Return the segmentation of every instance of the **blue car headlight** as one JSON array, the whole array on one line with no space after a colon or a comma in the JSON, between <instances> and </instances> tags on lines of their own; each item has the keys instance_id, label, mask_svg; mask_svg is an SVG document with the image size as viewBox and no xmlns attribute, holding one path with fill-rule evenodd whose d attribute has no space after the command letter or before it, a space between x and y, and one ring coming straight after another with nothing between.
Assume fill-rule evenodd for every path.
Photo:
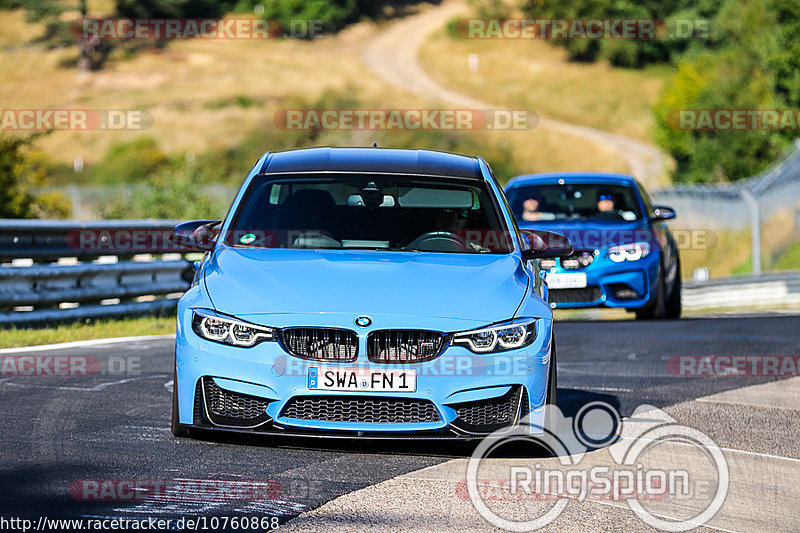
<instances>
[{"instance_id":1,"label":"blue car headlight","mask_svg":"<svg viewBox=\"0 0 800 533\"><path fill-rule=\"evenodd\" d=\"M608 251L608 257L614 262L619 263L625 261L636 261L645 257L650 253L650 244L646 242L638 242L624 245L611 247Z\"/></svg>"},{"instance_id":2,"label":"blue car headlight","mask_svg":"<svg viewBox=\"0 0 800 533\"><path fill-rule=\"evenodd\" d=\"M192 326L193 331L202 338L215 342L240 347L251 347L263 341L276 339L276 333L274 329L246 322L205 309L193 309Z\"/></svg>"},{"instance_id":3,"label":"blue car headlight","mask_svg":"<svg viewBox=\"0 0 800 533\"><path fill-rule=\"evenodd\" d=\"M452 337L452 344L464 346L474 353L482 354L495 353L521 348L529 345L535 340L537 335L535 318L520 318L479 329L456 333Z\"/></svg>"}]
</instances>

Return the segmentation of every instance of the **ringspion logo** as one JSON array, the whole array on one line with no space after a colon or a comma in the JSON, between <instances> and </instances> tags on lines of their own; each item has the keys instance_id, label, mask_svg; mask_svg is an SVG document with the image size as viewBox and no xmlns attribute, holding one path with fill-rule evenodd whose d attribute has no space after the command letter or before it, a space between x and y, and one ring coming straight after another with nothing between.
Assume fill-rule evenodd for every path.
<instances>
[{"instance_id":1,"label":"ringspion logo","mask_svg":"<svg viewBox=\"0 0 800 533\"><path fill-rule=\"evenodd\" d=\"M614 407L602 402L592 402L581 407L574 417L566 417L556 406L548 405L531 413L516 427L501 429L483 439L475 449L467 464L465 481L457 484L455 490L460 499L468 499L481 517L495 527L511 531L534 531L552 524L571 501L623 502L641 521L658 530L677 532L690 530L707 523L719 511L726 499L730 478L727 461L721 450L711 438L696 429L679 424L664 411L649 405L640 405L626 422ZM519 450L521 445L527 449L544 449L553 457L506 456L502 448ZM677 516L665 518L664 510L683 509ZM497 505L496 502L522 502L524 506ZM680 447L680 461L674 461L676 445ZM602 454L607 460L597 460Z\"/></svg>"}]
</instances>

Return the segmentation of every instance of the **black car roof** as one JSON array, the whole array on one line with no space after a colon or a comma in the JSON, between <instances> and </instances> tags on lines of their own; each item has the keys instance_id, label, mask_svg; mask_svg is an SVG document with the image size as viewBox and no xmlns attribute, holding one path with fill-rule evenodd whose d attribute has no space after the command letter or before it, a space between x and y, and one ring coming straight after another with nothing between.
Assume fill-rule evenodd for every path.
<instances>
[{"instance_id":1,"label":"black car roof","mask_svg":"<svg viewBox=\"0 0 800 533\"><path fill-rule=\"evenodd\" d=\"M429 150L421 150L378 148L343 148L321 147L270 153L261 172L271 174L280 173L330 171L365 172L428 175L481 179L477 158L468 156Z\"/></svg>"}]
</instances>

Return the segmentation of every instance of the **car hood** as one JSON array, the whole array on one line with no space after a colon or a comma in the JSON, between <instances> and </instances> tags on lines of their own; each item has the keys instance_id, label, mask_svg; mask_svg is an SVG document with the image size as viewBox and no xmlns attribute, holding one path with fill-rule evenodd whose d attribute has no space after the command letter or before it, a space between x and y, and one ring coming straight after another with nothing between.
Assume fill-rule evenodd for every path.
<instances>
[{"instance_id":1,"label":"car hood","mask_svg":"<svg viewBox=\"0 0 800 533\"><path fill-rule=\"evenodd\" d=\"M519 222L520 229L543 230L555 232L565 236L571 241L574 250L587 250L602 249L617 245L635 242L653 242L653 236L643 220L635 222L589 222L567 223L547 223Z\"/></svg>"},{"instance_id":2,"label":"car hood","mask_svg":"<svg viewBox=\"0 0 800 533\"><path fill-rule=\"evenodd\" d=\"M297 315L326 314L355 317L362 315L374 316L381 315L449 318L484 324L512 318L525 295L529 279L518 258L512 255L333 250L246 249L225 247L215 251L204 271L205 285L214 307L221 312L242 317L250 315ZM271 321L277 326L282 320Z\"/></svg>"}]
</instances>

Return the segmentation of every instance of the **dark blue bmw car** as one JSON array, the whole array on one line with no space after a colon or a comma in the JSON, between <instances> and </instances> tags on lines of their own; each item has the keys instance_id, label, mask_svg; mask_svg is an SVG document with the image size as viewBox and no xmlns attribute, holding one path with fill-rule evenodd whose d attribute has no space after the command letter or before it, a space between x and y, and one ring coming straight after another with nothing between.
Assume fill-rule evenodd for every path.
<instances>
[{"instance_id":1,"label":"dark blue bmw car","mask_svg":"<svg viewBox=\"0 0 800 533\"><path fill-rule=\"evenodd\" d=\"M585 172L581 173L554 173L523 175L512 179L504 189L519 227L523 229L546 229L568 237L574 248L573 254L566 257L542 259L538 263L546 275L551 307L570 308L603 306L634 311L639 319L678 318L681 313L681 291L680 262L677 244L666 223L676 215L671 208L653 205L645 189L635 178L630 175Z\"/></svg>"}]
</instances>

